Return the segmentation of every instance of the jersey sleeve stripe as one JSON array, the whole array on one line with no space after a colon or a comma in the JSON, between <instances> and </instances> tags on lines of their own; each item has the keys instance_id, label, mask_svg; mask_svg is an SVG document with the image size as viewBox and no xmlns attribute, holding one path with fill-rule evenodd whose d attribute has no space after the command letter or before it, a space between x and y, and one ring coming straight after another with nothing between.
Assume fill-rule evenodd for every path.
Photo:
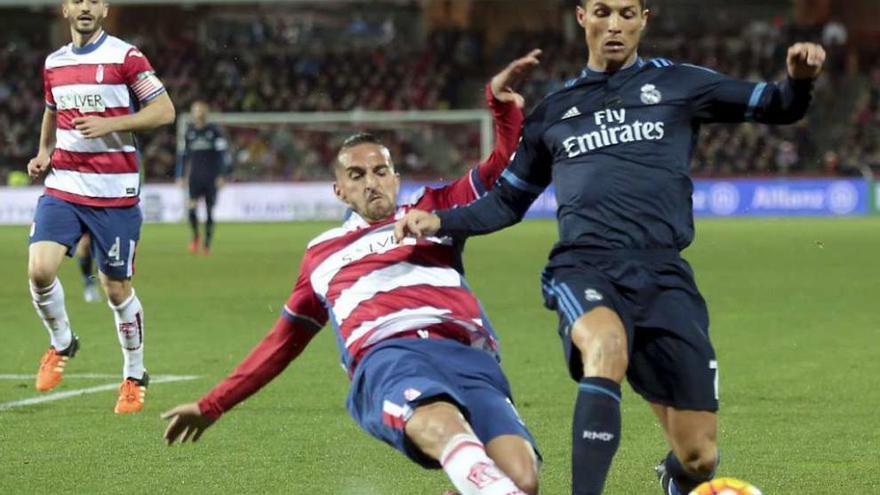
<instances>
[{"instance_id":1,"label":"jersey sleeve stripe","mask_svg":"<svg viewBox=\"0 0 880 495\"><path fill-rule=\"evenodd\" d=\"M140 101L144 102L151 98L157 96L160 91L164 91L164 87L160 80L150 71L132 86L132 90Z\"/></svg>"},{"instance_id":2,"label":"jersey sleeve stripe","mask_svg":"<svg viewBox=\"0 0 880 495\"><path fill-rule=\"evenodd\" d=\"M167 89L163 87L158 90L152 94L144 98L140 99L140 102L144 104L149 102L153 100L157 97L165 93Z\"/></svg>"},{"instance_id":3,"label":"jersey sleeve stripe","mask_svg":"<svg viewBox=\"0 0 880 495\"><path fill-rule=\"evenodd\" d=\"M751 95L745 115L745 120L749 121L753 120L754 116L754 112L756 108L767 85L764 81L756 85Z\"/></svg>"},{"instance_id":4,"label":"jersey sleeve stripe","mask_svg":"<svg viewBox=\"0 0 880 495\"><path fill-rule=\"evenodd\" d=\"M471 171L469 175L469 180L476 198L480 198L486 194L486 189L479 176L479 168L475 166Z\"/></svg>"},{"instance_id":5,"label":"jersey sleeve stripe","mask_svg":"<svg viewBox=\"0 0 880 495\"><path fill-rule=\"evenodd\" d=\"M503 172L501 177L517 188L524 191L537 195L541 194L544 189L543 187L532 184L522 179L509 169L508 169Z\"/></svg>"},{"instance_id":6,"label":"jersey sleeve stripe","mask_svg":"<svg viewBox=\"0 0 880 495\"><path fill-rule=\"evenodd\" d=\"M324 326L312 318L304 315L295 313L285 305L282 309L281 315L290 322L300 324L304 326L308 329L314 332L317 332Z\"/></svg>"}]
</instances>

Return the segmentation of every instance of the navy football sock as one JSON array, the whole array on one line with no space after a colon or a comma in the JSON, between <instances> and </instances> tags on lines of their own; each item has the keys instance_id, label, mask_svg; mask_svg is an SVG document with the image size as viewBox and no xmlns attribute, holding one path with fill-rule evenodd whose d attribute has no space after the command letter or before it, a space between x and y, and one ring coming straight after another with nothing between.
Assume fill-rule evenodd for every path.
<instances>
[{"instance_id":1,"label":"navy football sock","mask_svg":"<svg viewBox=\"0 0 880 495\"><path fill-rule=\"evenodd\" d=\"M700 484L713 478L715 473L715 469L708 473L700 474L687 471L674 453L670 450L664 462L667 472L670 476L680 494L684 495L689 493ZM716 461L716 468L717 470L718 461ZM673 489L670 493L676 493Z\"/></svg>"},{"instance_id":2,"label":"navy football sock","mask_svg":"<svg viewBox=\"0 0 880 495\"><path fill-rule=\"evenodd\" d=\"M213 216L210 208L207 213L206 225L205 230L205 235L204 245L207 249L210 247L213 235L214 229L214 225Z\"/></svg>"},{"instance_id":3,"label":"navy football sock","mask_svg":"<svg viewBox=\"0 0 880 495\"><path fill-rule=\"evenodd\" d=\"M192 236L195 240L199 237L198 228L198 220L195 208L190 208L188 217L192 232Z\"/></svg>"},{"instance_id":4,"label":"navy football sock","mask_svg":"<svg viewBox=\"0 0 880 495\"><path fill-rule=\"evenodd\" d=\"M80 256L77 260L79 265L84 284L88 285L93 282L92 279L93 272L92 263L93 260L91 254L84 256Z\"/></svg>"},{"instance_id":5,"label":"navy football sock","mask_svg":"<svg viewBox=\"0 0 880 495\"><path fill-rule=\"evenodd\" d=\"M588 377L581 379L573 419L572 468L572 494L577 495L597 495L601 493L613 458L620 443L621 421L620 404L621 396L620 385L612 380L599 377Z\"/></svg>"}]
</instances>

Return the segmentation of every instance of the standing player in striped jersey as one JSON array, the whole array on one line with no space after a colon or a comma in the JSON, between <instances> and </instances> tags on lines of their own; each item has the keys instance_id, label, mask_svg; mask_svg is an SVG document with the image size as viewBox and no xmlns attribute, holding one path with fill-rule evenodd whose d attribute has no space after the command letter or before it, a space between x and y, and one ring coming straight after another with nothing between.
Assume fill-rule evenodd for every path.
<instances>
[{"instance_id":1,"label":"standing player in striped jersey","mask_svg":"<svg viewBox=\"0 0 880 495\"><path fill-rule=\"evenodd\" d=\"M693 241L692 183L688 174L691 154L702 123L755 121L770 124L791 124L803 118L810 103L813 81L821 71L826 52L818 45L798 42L789 48L786 61L787 78L775 83L739 81L705 68L661 59L642 60L636 51L649 14L644 0L581 0L576 11L590 54L582 74L545 99L527 119L516 155L492 192L467 207L429 213L412 210L398 225L397 234L466 236L493 232L520 221L534 200L552 182L555 186L560 239L552 251L542 282L545 305L559 313L559 331L571 377L579 383L572 425L572 494L599 495L621 439L621 383L623 378L652 405L672 449L656 468L665 495L686 494L713 475L717 464L718 365L710 338L708 312L689 265L679 254Z\"/></svg>"},{"instance_id":2,"label":"standing player in striped jersey","mask_svg":"<svg viewBox=\"0 0 880 495\"><path fill-rule=\"evenodd\" d=\"M64 0L62 12L70 27L72 42L49 55L45 61L44 78L46 108L43 117L38 155L28 163L28 173L35 179L46 173L45 194L39 199L31 231L28 269L33 303L50 335L50 346L42 358L35 386L40 391L51 390L60 383L67 361L76 354L80 342L72 331L65 308L63 288L56 275L64 255L72 255L79 239L86 233L90 235L102 285L113 313L124 358L123 379L114 411L119 414L138 412L142 409L148 378L143 362L143 310L131 284L142 216L137 205L140 188L139 160L132 131L148 130L171 123L176 115L173 104L145 56L135 47L102 31L102 22L109 12L104 0Z\"/></svg>"},{"instance_id":3,"label":"standing player in striped jersey","mask_svg":"<svg viewBox=\"0 0 880 495\"><path fill-rule=\"evenodd\" d=\"M196 403L181 405L162 416L172 421L165 433L167 442L197 440L207 426L280 374L329 320L335 331L343 363L352 381L347 404L350 413L365 430L428 469L442 467L462 495L537 493L537 456L532 437L514 410L509 386L499 366L497 340L480 305L462 277L461 244L447 237L397 243L393 239L394 221L414 206L430 209L464 205L479 197L496 182L518 140L523 99L510 88L538 63L538 50L512 63L492 79L486 91L496 126L496 146L491 156L460 179L444 187L426 189L408 205L397 206L399 179L387 148L369 134L354 135L343 144L335 164L334 194L354 211L344 224L317 237L308 245L295 286L274 328L227 379Z\"/></svg>"},{"instance_id":4,"label":"standing player in striped jersey","mask_svg":"<svg viewBox=\"0 0 880 495\"><path fill-rule=\"evenodd\" d=\"M231 171L231 159L228 142L218 126L208 122L209 107L204 101L196 101L191 106L192 123L185 132L183 149L178 162L175 174L178 183L185 184L188 191L188 215L192 233L189 251L194 254L201 248L203 254L209 254L214 231L213 210L216 203L217 193L224 183L224 179ZM200 235L198 225L197 208L199 199L204 199L206 211L206 219L203 240Z\"/></svg>"}]
</instances>

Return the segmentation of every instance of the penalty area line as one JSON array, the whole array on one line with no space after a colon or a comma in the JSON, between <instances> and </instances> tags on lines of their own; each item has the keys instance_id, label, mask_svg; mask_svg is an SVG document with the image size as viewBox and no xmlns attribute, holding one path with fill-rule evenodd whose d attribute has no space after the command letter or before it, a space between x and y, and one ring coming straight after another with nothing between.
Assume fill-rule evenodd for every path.
<instances>
[{"instance_id":1,"label":"penalty area line","mask_svg":"<svg viewBox=\"0 0 880 495\"><path fill-rule=\"evenodd\" d=\"M31 405L60 400L83 395L118 389L119 385L118 383L109 384L62 392L56 392L31 398L1 403L0 404L0 411ZM193 380L199 378L199 376L193 375L158 375L154 377L150 376L150 384L167 383ZM17 375L32 378L34 375ZM0 375L1 376L10 376L8 375Z\"/></svg>"}]
</instances>

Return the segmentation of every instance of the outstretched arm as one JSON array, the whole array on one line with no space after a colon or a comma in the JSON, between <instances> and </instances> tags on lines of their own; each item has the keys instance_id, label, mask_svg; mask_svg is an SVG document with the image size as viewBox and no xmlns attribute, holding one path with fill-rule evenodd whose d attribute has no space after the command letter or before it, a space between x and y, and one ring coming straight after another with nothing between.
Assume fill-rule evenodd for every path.
<instances>
[{"instance_id":1,"label":"outstretched arm","mask_svg":"<svg viewBox=\"0 0 880 495\"><path fill-rule=\"evenodd\" d=\"M515 60L492 78L486 89L486 95L489 106L492 111L495 128L496 145L491 154L478 167L478 175L481 183L486 190L490 189L507 166L519 140L523 119L522 109L525 105L525 99L514 89L523 81L528 78L532 71L540 62L541 50L535 49L525 56Z\"/></svg>"},{"instance_id":2,"label":"outstretched arm","mask_svg":"<svg viewBox=\"0 0 880 495\"><path fill-rule=\"evenodd\" d=\"M525 103L524 98L514 90L531 72L539 63L540 50L535 49L525 56L513 61L491 79L485 88L485 97L493 119L495 135L495 143L493 151L478 165L472 169L464 176L442 188L433 190L435 201L432 205L437 208L447 208L468 204L483 195L491 189L507 166L519 140L523 119L522 109Z\"/></svg>"},{"instance_id":3,"label":"outstretched arm","mask_svg":"<svg viewBox=\"0 0 880 495\"><path fill-rule=\"evenodd\" d=\"M303 262L297 283L273 328L227 378L196 403L182 404L164 413L161 418L171 421L164 434L165 441L170 445L177 441L197 440L208 426L214 423L221 415L259 390L284 370L305 348L314 336L326 322L327 313L315 295Z\"/></svg>"},{"instance_id":4,"label":"outstretched arm","mask_svg":"<svg viewBox=\"0 0 880 495\"><path fill-rule=\"evenodd\" d=\"M292 320L286 315L282 315L276 322L272 329L229 376L196 403L182 404L162 414L162 418L170 421L164 435L166 442L170 445L177 441L183 443L188 440L197 441L206 428L215 422L221 415L249 397L275 378L304 350L315 334L314 330Z\"/></svg>"},{"instance_id":5,"label":"outstretched arm","mask_svg":"<svg viewBox=\"0 0 880 495\"><path fill-rule=\"evenodd\" d=\"M706 76L705 84L701 85L695 97L695 118L705 122L735 122L752 121L770 124L789 124L800 120L805 114L811 102L813 82L821 72L825 57L825 53L821 46L810 43L796 43L789 48L787 56L787 79L772 83L757 83L737 80L715 73Z\"/></svg>"}]
</instances>

